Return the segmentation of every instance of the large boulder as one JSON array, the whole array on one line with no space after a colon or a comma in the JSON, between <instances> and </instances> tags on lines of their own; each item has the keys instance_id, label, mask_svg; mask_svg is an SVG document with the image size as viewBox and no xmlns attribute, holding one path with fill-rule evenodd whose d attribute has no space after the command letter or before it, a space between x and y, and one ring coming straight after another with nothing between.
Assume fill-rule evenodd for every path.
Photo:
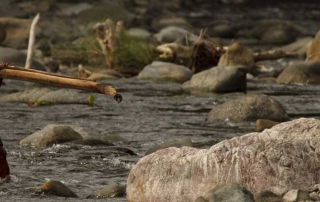
<instances>
[{"instance_id":1,"label":"large boulder","mask_svg":"<svg viewBox=\"0 0 320 202\"><path fill-rule=\"evenodd\" d=\"M199 197L205 195L208 191L222 184L235 183L245 186L254 194L269 190L278 195L280 195L292 189L298 189L305 190L312 185L319 182L318 174L320 169L319 149L320 141L320 120L303 118L283 123L259 133L252 133L220 142L209 149L197 149L189 147L173 148L173 147L158 151L142 158L138 162L131 170L127 180L127 202L144 201L151 201L164 202L168 201L185 202L193 202Z\"/></svg>"},{"instance_id":2,"label":"large boulder","mask_svg":"<svg viewBox=\"0 0 320 202\"><path fill-rule=\"evenodd\" d=\"M320 62L320 30L319 30L316 35L311 44L306 53L307 53L307 61L315 61Z\"/></svg>"},{"instance_id":3,"label":"large boulder","mask_svg":"<svg viewBox=\"0 0 320 202\"><path fill-rule=\"evenodd\" d=\"M237 91L246 92L246 72L240 67L227 66L227 67L222 66L218 67L214 67L208 70L203 71L193 75L190 81L187 82L182 85L182 88L186 90L192 90L190 91L197 90L201 91L220 92L235 92Z\"/></svg>"},{"instance_id":4,"label":"large boulder","mask_svg":"<svg viewBox=\"0 0 320 202\"><path fill-rule=\"evenodd\" d=\"M50 124L52 125L48 125L41 130L36 132L21 140L19 144L22 146L30 146L34 147L38 149L44 149L44 148L52 146L53 144L69 142L70 141L83 139L83 136L77 131L72 127L67 125L62 125Z\"/></svg>"},{"instance_id":5,"label":"large boulder","mask_svg":"<svg viewBox=\"0 0 320 202\"><path fill-rule=\"evenodd\" d=\"M267 119L280 122L289 120L289 118L285 110L280 103L271 97L263 94L247 94L227 101L224 103L216 106L212 109L208 115L208 121L212 122L217 121L221 121L228 120L237 122L244 121L255 121L258 119Z\"/></svg>"},{"instance_id":6,"label":"large boulder","mask_svg":"<svg viewBox=\"0 0 320 202\"><path fill-rule=\"evenodd\" d=\"M171 63L156 61L153 62L153 63L147 66L141 71L137 77L138 79L155 80L170 80L180 82L182 83L188 80L192 77L192 71L188 68L184 66Z\"/></svg>"},{"instance_id":7,"label":"large boulder","mask_svg":"<svg viewBox=\"0 0 320 202\"><path fill-rule=\"evenodd\" d=\"M238 184L228 184L226 185L222 185L217 187L210 191L202 197L200 197L195 201L198 202L254 202L253 194L244 187Z\"/></svg>"},{"instance_id":8,"label":"large boulder","mask_svg":"<svg viewBox=\"0 0 320 202\"><path fill-rule=\"evenodd\" d=\"M293 84L303 84L320 83L320 62L299 62L285 68L278 77L276 81L278 82L276 83Z\"/></svg>"}]
</instances>

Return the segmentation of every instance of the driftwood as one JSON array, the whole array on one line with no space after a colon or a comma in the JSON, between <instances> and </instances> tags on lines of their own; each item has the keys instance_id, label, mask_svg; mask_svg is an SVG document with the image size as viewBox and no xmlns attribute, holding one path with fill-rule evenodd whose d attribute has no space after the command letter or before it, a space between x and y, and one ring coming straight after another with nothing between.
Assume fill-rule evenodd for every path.
<instances>
[{"instance_id":1,"label":"driftwood","mask_svg":"<svg viewBox=\"0 0 320 202\"><path fill-rule=\"evenodd\" d=\"M115 26L115 24L111 19L107 19L104 23L98 23L94 25L93 30L95 32L97 41L98 41L101 48L105 56L106 60L106 62L109 68L113 68L115 64L115 61L114 54L119 44L119 34L123 29L123 21L118 21Z\"/></svg>"},{"instance_id":2,"label":"driftwood","mask_svg":"<svg viewBox=\"0 0 320 202\"><path fill-rule=\"evenodd\" d=\"M25 67L26 69L30 69L32 64L33 56L34 52L34 48L36 33L36 26L40 18L40 14L38 13L33 20L30 29L30 33L28 45L28 49L26 62Z\"/></svg>"},{"instance_id":3,"label":"driftwood","mask_svg":"<svg viewBox=\"0 0 320 202\"><path fill-rule=\"evenodd\" d=\"M113 97L117 102L121 102L122 98L121 94L118 94L115 88L109 85L96 82L91 80L66 76L34 70L9 65L3 62L0 66L0 78L12 79L19 80L28 81L38 83L45 84L58 87L67 88L77 89L86 91L99 93L108 95ZM1 81L0 84L1 87Z\"/></svg>"}]
</instances>

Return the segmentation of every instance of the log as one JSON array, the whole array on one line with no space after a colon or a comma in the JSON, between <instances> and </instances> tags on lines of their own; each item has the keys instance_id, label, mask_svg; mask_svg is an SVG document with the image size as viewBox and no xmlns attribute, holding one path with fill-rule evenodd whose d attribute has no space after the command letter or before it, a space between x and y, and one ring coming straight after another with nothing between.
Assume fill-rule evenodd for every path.
<instances>
[{"instance_id":1,"label":"log","mask_svg":"<svg viewBox=\"0 0 320 202\"><path fill-rule=\"evenodd\" d=\"M3 63L0 66L0 78L20 80L27 81L44 84L54 86L56 87L69 88L99 93L111 96L118 102L122 102L122 98L121 94L118 94L116 90L113 86L106 84L99 83L91 80L81 78L77 78L69 76L66 76L50 73L29 69L13 66Z\"/></svg>"}]
</instances>

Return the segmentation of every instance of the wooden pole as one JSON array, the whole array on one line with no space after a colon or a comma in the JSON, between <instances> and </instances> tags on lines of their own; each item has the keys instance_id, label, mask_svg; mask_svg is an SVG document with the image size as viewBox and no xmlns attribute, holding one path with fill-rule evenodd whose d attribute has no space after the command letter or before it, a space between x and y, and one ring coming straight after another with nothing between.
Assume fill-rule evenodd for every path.
<instances>
[{"instance_id":1,"label":"wooden pole","mask_svg":"<svg viewBox=\"0 0 320 202\"><path fill-rule=\"evenodd\" d=\"M10 66L5 64L0 64L0 78L20 80L27 81L44 84L58 87L67 88L77 89L92 92L100 93L108 95L113 97L117 102L121 102L122 98L121 94L118 94L116 90L113 86L96 82L91 80L72 77L49 73L35 70L22 68L14 66Z\"/></svg>"}]
</instances>

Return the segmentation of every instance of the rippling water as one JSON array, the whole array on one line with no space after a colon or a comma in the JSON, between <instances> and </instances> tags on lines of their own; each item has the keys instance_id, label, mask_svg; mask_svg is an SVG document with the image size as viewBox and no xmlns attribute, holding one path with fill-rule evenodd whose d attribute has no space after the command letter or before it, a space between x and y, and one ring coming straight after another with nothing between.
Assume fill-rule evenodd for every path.
<instances>
[{"instance_id":1,"label":"rippling water","mask_svg":"<svg viewBox=\"0 0 320 202\"><path fill-rule=\"evenodd\" d=\"M76 200L93 201L95 199L85 199L107 184L114 182L125 183L130 169L138 159L142 157L147 150L154 145L170 139L190 138L194 142L206 143L211 141L219 141L251 132L255 123L233 123L228 121L221 123L209 123L205 121L208 113L214 105L241 94L239 93L219 95L196 96L184 93L180 88L180 84L170 83L153 83L132 79L121 79L111 83L122 93L124 100L118 105L112 98L101 95L97 95L96 105L92 107L85 105L60 105L36 107L30 107L26 104L19 103L12 103L0 104L1 115L0 120L0 133L8 154L7 158L11 168L12 182L0 185L0 193L1 201L65 201L66 198L33 194L34 189L42 184L48 179L61 180L80 197ZM102 138L109 135L118 135L126 140L114 144L131 149L139 155L134 156L116 151L106 146L87 146L71 143L54 145L53 147L38 151L28 147L19 147L18 142L23 138L49 124L70 124L82 127L92 138ZM248 83L249 93L260 92L270 95L279 101L286 109L291 118L303 117L320 117L320 86L304 86L269 84ZM23 82L9 82L0 89L0 95L24 89ZM125 201L125 197L107 200L110 201ZM25 84L29 87L33 84Z\"/></svg>"}]
</instances>

